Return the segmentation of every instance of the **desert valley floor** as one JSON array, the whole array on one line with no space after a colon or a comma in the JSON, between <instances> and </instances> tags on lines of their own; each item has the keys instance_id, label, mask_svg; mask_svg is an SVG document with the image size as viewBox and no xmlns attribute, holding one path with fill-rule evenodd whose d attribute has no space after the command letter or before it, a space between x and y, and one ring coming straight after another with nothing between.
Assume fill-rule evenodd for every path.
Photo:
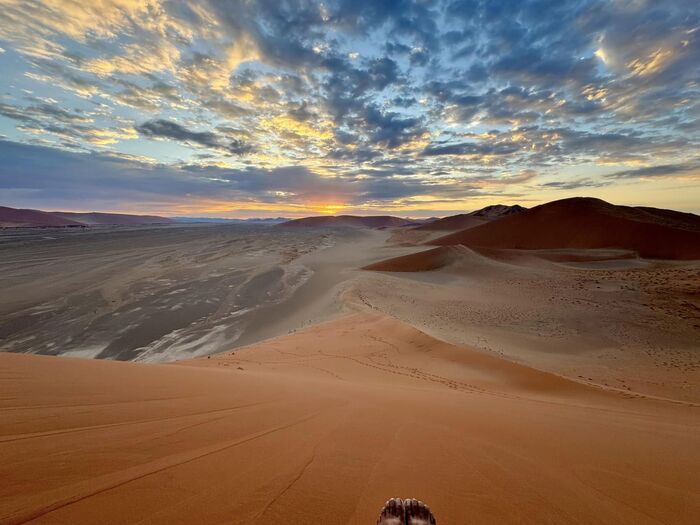
<instances>
[{"instance_id":1,"label":"desert valley floor","mask_svg":"<svg viewBox=\"0 0 700 525\"><path fill-rule=\"evenodd\" d=\"M289 230L206 225L63 232L49 230L0 235L1 301L0 356L0 523L336 523L373 524L383 502L390 496L417 497L429 502L440 523L692 523L700 513L700 262L642 259L623 250L474 250L463 246L425 247L438 233L407 229Z\"/></svg>"}]
</instances>

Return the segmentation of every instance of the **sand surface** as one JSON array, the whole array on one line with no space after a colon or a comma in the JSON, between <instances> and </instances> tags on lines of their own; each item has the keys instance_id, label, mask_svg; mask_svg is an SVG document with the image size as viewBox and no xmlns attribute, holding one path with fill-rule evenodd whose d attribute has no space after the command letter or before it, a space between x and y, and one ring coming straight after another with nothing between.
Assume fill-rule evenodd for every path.
<instances>
[{"instance_id":1,"label":"sand surface","mask_svg":"<svg viewBox=\"0 0 700 525\"><path fill-rule=\"evenodd\" d=\"M565 256L578 262L559 263L547 260L562 252L499 252L500 260L488 257L464 247L451 247L448 253L423 250L424 258L414 254L369 266L395 272L372 272L353 283L345 298L351 303L390 315L445 341L476 348L486 353L605 388L700 403L700 262L664 262L622 257L620 253L603 250L568 251ZM440 268L434 271L409 272L411 265L420 270L431 264Z\"/></svg>"},{"instance_id":2,"label":"sand surface","mask_svg":"<svg viewBox=\"0 0 700 525\"><path fill-rule=\"evenodd\" d=\"M433 339L411 327L378 314L356 314L231 353L177 364L154 365L7 354L0 354L3 387L0 447L0 523L285 523L372 524L383 501L392 495L419 496L430 503L441 524L482 523L692 523L700 512L700 420L697 407L600 390Z\"/></svg>"},{"instance_id":3,"label":"sand surface","mask_svg":"<svg viewBox=\"0 0 700 525\"><path fill-rule=\"evenodd\" d=\"M167 361L217 352L232 347L251 321L264 309L286 299L313 274L311 269L300 260L304 255L334 246L342 233L293 231L260 226L218 225L179 225L171 227L132 228L107 228L85 231L45 230L1 232L0 237L0 316L0 350L123 360Z\"/></svg>"},{"instance_id":4,"label":"sand surface","mask_svg":"<svg viewBox=\"0 0 700 525\"><path fill-rule=\"evenodd\" d=\"M373 524L382 503L390 496L422 498L436 511L439 525L475 523L692 523L700 513L700 269L698 261L652 261L623 250L474 250L456 245L432 250L421 244L436 234L406 229L344 232L192 226L95 232L40 232L1 237L0 346L18 352L163 362L224 350L221 354L167 364L133 363L0 352L0 523L283 523Z\"/></svg>"}]
</instances>

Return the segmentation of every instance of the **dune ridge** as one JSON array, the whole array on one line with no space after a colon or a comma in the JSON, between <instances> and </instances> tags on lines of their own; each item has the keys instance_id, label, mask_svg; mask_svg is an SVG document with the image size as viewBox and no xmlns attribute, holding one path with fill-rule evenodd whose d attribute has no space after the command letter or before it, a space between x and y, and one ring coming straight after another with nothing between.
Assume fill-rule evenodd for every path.
<instances>
[{"instance_id":1,"label":"dune ridge","mask_svg":"<svg viewBox=\"0 0 700 525\"><path fill-rule=\"evenodd\" d=\"M156 216L90 212L86 213L54 211L50 212L31 209L18 209L0 206L0 227L13 228L44 227L84 227L100 225L111 226L132 225L169 224L176 222L172 219Z\"/></svg>"},{"instance_id":2,"label":"dune ridge","mask_svg":"<svg viewBox=\"0 0 700 525\"><path fill-rule=\"evenodd\" d=\"M439 219L431 220L425 224L415 227L414 230L429 231L445 231L462 230L478 226L492 220L497 220L509 216L514 215L526 210L523 206L515 205L511 206L498 204L488 206L472 212L445 217Z\"/></svg>"},{"instance_id":3,"label":"dune ridge","mask_svg":"<svg viewBox=\"0 0 700 525\"><path fill-rule=\"evenodd\" d=\"M51 212L52 214L65 219L76 221L89 226L96 225L138 225L161 224L171 224L177 222L172 219L164 217L149 215L139 215L95 212L82 213L76 212Z\"/></svg>"},{"instance_id":4,"label":"dune ridge","mask_svg":"<svg viewBox=\"0 0 700 525\"><path fill-rule=\"evenodd\" d=\"M511 249L547 249L570 248L586 249L611 248L634 250L642 257L650 258L687 260L700 259L700 216L667 210L618 206L594 198L571 198L544 204L515 215L439 238L429 242L434 245L450 245L461 244L472 247Z\"/></svg>"},{"instance_id":5,"label":"dune ridge","mask_svg":"<svg viewBox=\"0 0 700 525\"><path fill-rule=\"evenodd\" d=\"M459 214L439 219L438 219L416 227L413 229L421 231L448 231L469 229L486 223L487 219L472 216L471 214Z\"/></svg>"},{"instance_id":6,"label":"dune ridge","mask_svg":"<svg viewBox=\"0 0 700 525\"><path fill-rule=\"evenodd\" d=\"M441 246L441 247L397 257L377 262L363 267L362 270L389 272L415 272L430 271L445 267L453 261L458 259L461 251L459 247L451 246Z\"/></svg>"},{"instance_id":7,"label":"dune ridge","mask_svg":"<svg viewBox=\"0 0 700 525\"><path fill-rule=\"evenodd\" d=\"M51 213L32 209L17 209L8 207L0 206L0 227L78 227L84 225L77 221L61 217Z\"/></svg>"}]
</instances>

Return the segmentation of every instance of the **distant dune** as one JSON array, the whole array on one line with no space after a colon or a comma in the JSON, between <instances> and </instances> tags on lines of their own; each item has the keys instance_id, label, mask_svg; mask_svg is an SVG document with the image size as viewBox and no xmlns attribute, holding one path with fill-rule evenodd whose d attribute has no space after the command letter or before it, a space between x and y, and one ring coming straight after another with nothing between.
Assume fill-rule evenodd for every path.
<instances>
[{"instance_id":1,"label":"distant dune","mask_svg":"<svg viewBox=\"0 0 700 525\"><path fill-rule=\"evenodd\" d=\"M369 228L375 228L398 227L414 224L413 220L390 216L363 216L341 215L339 216L318 216L296 219L280 224L281 227L308 227L317 228L340 227Z\"/></svg>"},{"instance_id":2,"label":"distant dune","mask_svg":"<svg viewBox=\"0 0 700 525\"><path fill-rule=\"evenodd\" d=\"M92 212L88 213L60 212L50 212L54 215L66 219L79 222L86 225L135 225L158 224L168 224L176 222L172 219L158 216L121 214Z\"/></svg>"},{"instance_id":3,"label":"distant dune","mask_svg":"<svg viewBox=\"0 0 700 525\"><path fill-rule=\"evenodd\" d=\"M7 207L0 207L0 227L81 227L97 225L133 225L166 224L175 223L173 219L156 216L102 213L94 212L85 213L63 212L48 212L30 209L18 209Z\"/></svg>"},{"instance_id":4,"label":"distant dune","mask_svg":"<svg viewBox=\"0 0 700 525\"><path fill-rule=\"evenodd\" d=\"M47 212L30 209L17 209L0 206L0 227L56 227L83 226L82 223L55 215Z\"/></svg>"},{"instance_id":5,"label":"distant dune","mask_svg":"<svg viewBox=\"0 0 700 525\"><path fill-rule=\"evenodd\" d=\"M654 208L617 206L598 199L588 198L571 198L544 204L523 212L436 239L430 243L443 246L461 244L466 246L508 249L550 249L571 248L586 249L611 248L632 250L646 258L675 259L700 259L700 217L692 214Z\"/></svg>"},{"instance_id":6,"label":"distant dune","mask_svg":"<svg viewBox=\"0 0 700 525\"><path fill-rule=\"evenodd\" d=\"M437 231L452 231L468 229L481 225L489 221L499 219L508 216L515 215L527 209L518 205L508 206L499 204L490 206L468 213L450 216L435 220L419 226L415 228L416 230Z\"/></svg>"},{"instance_id":7,"label":"distant dune","mask_svg":"<svg viewBox=\"0 0 700 525\"><path fill-rule=\"evenodd\" d=\"M518 214L528 209L519 205L511 205L513 206L498 204L494 205L488 206L470 213L469 215L476 217L479 217L492 220L493 219L499 219L508 216Z\"/></svg>"},{"instance_id":8,"label":"distant dune","mask_svg":"<svg viewBox=\"0 0 700 525\"><path fill-rule=\"evenodd\" d=\"M488 220L481 218L472 216L471 214L460 214L458 215L450 216L433 221L419 226L415 228L416 230L427 231L451 231L468 229L485 224Z\"/></svg>"}]
</instances>

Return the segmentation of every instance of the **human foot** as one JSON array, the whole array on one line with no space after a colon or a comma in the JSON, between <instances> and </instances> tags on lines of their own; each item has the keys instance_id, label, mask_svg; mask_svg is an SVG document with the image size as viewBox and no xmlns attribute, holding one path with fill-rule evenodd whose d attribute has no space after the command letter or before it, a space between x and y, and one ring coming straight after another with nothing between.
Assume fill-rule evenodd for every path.
<instances>
[{"instance_id":1,"label":"human foot","mask_svg":"<svg viewBox=\"0 0 700 525\"><path fill-rule=\"evenodd\" d=\"M401 498L391 498L386 503L380 514L377 525L406 525L405 516L405 510L403 502Z\"/></svg>"},{"instance_id":2,"label":"human foot","mask_svg":"<svg viewBox=\"0 0 700 525\"><path fill-rule=\"evenodd\" d=\"M386 502L378 520L376 525L436 525L436 521L428 506L422 502L415 499L410 499L402 500L399 498L392 498Z\"/></svg>"},{"instance_id":3,"label":"human foot","mask_svg":"<svg viewBox=\"0 0 700 525\"><path fill-rule=\"evenodd\" d=\"M403 501L406 515L406 525L436 525L436 521L432 513L427 505L420 501L415 499L408 499Z\"/></svg>"}]
</instances>

